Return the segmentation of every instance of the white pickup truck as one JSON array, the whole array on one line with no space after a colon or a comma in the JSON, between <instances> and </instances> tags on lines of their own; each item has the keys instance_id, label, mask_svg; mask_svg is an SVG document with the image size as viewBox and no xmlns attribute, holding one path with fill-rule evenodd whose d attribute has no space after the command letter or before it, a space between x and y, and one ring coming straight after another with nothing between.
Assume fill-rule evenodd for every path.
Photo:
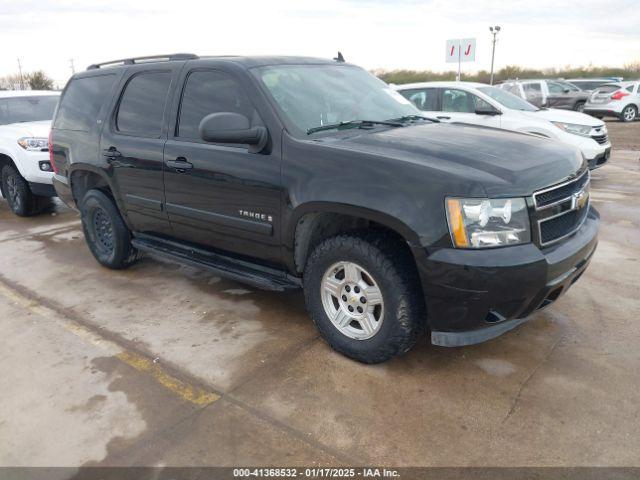
<instances>
[{"instance_id":1,"label":"white pickup truck","mask_svg":"<svg viewBox=\"0 0 640 480\"><path fill-rule=\"evenodd\" d=\"M7 200L12 211L18 216L29 216L40 212L43 206L49 203L49 199L56 195L52 185L53 172L48 151L48 139L51 121L59 98L59 92L49 91L0 91L0 191Z\"/></svg>"}]
</instances>

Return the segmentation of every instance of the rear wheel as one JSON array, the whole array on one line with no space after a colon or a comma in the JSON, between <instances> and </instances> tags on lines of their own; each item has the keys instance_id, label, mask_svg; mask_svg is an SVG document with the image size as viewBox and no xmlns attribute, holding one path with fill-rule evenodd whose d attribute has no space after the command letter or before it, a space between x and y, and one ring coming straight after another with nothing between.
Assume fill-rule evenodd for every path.
<instances>
[{"instance_id":1,"label":"rear wheel","mask_svg":"<svg viewBox=\"0 0 640 480\"><path fill-rule=\"evenodd\" d=\"M583 112L584 111L585 101L579 101L581 102L576 102L576 104L574 106L574 111L581 112Z\"/></svg>"},{"instance_id":2,"label":"rear wheel","mask_svg":"<svg viewBox=\"0 0 640 480\"><path fill-rule=\"evenodd\" d=\"M16 168L10 165L5 165L1 172L2 190L13 213L23 217L30 216L38 212L38 203L35 196L32 193L26 180L20 174Z\"/></svg>"},{"instance_id":3,"label":"rear wheel","mask_svg":"<svg viewBox=\"0 0 640 480\"><path fill-rule=\"evenodd\" d=\"M92 253L99 263L111 269L122 269L127 267L138 259L140 255L131 243L131 234L124 222L113 200L100 190L89 190L83 198L80 209L84 234L88 245Z\"/></svg>"},{"instance_id":4,"label":"rear wheel","mask_svg":"<svg viewBox=\"0 0 640 480\"><path fill-rule=\"evenodd\" d=\"M637 118L638 114L638 110L636 106L634 105L627 105L623 110L620 116L620 120L624 122L631 122L635 120Z\"/></svg>"},{"instance_id":5,"label":"rear wheel","mask_svg":"<svg viewBox=\"0 0 640 480\"><path fill-rule=\"evenodd\" d=\"M322 335L332 348L349 357L365 363L379 363L407 352L415 343L424 329L425 321L424 306L415 268L410 255L392 238L385 235L363 234L338 235L326 240L316 247L307 262L304 273L305 298L310 315Z\"/></svg>"}]
</instances>

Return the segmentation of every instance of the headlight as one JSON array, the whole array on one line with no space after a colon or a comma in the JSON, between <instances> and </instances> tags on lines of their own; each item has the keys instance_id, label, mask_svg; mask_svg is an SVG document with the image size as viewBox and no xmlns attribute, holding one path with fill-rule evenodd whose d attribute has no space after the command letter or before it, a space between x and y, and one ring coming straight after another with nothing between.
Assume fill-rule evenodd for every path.
<instances>
[{"instance_id":1,"label":"headlight","mask_svg":"<svg viewBox=\"0 0 640 480\"><path fill-rule=\"evenodd\" d=\"M446 198L447 218L450 232L455 248L480 248L495 247L527 243L531 240L529 219L525 200L521 198L501 199L476 199Z\"/></svg>"},{"instance_id":2,"label":"headlight","mask_svg":"<svg viewBox=\"0 0 640 480\"><path fill-rule=\"evenodd\" d=\"M587 125L572 124L568 123L558 122L552 122L555 126L563 130L568 133L584 136L588 137L591 131L592 127Z\"/></svg>"},{"instance_id":3,"label":"headlight","mask_svg":"<svg viewBox=\"0 0 640 480\"><path fill-rule=\"evenodd\" d=\"M42 151L48 149L48 138L27 137L23 137L18 139L18 144L24 149L28 151Z\"/></svg>"}]
</instances>

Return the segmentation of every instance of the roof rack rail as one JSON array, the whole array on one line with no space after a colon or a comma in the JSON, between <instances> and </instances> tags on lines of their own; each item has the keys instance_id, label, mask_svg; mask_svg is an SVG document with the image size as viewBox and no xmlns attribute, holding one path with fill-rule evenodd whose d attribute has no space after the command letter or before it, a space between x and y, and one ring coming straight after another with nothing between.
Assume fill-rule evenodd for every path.
<instances>
[{"instance_id":1,"label":"roof rack rail","mask_svg":"<svg viewBox=\"0 0 640 480\"><path fill-rule=\"evenodd\" d=\"M146 56L123 59L109 61L90 65L87 69L88 70L100 69L106 66L131 65L156 61L167 61L190 60L200 58L196 55L187 53L180 53L176 54L147 56Z\"/></svg>"}]
</instances>

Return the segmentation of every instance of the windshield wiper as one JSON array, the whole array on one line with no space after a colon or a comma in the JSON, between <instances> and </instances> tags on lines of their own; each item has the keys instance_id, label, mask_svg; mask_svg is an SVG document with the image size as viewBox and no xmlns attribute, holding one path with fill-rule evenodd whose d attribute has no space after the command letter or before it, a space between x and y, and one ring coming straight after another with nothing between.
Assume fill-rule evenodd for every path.
<instances>
[{"instance_id":1,"label":"windshield wiper","mask_svg":"<svg viewBox=\"0 0 640 480\"><path fill-rule=\"evenodd\" d=\"M394 121L362 120L350 120L332 124L323 125L311 128L307 130L307 135L317 132L322 131L334 129L338 129L342 127L352 126L360 128L363 127L377 125L384 125L396 127L401 127L404 125L398 121Z\"/></svg>"},{"instance_id":2,"label":"windshield wiper","mask_svg":"<svg viewBox=\"0 0 640 480\"><path fill-rule=\"evenodd\" d=\"M419 120L427 120L436 123L440 123L440 120L439 120L435 118L428 117L421 115L411 114L413 115L408 115L397 118L392 119L389 121L405 122Z\"/></svg>"}]
</instances>

